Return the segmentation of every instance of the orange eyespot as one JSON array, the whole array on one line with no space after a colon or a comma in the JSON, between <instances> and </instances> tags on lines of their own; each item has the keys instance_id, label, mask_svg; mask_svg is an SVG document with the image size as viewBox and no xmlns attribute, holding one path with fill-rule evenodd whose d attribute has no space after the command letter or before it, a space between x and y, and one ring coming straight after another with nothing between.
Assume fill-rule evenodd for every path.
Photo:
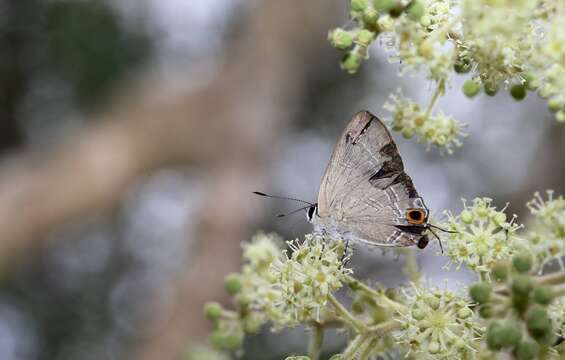
<instances>
[{"instance_id":1,"label":"orange eyespot","mask_svg":"<svg viewBox=\"0 0 565 360\"><path fill-rule=\"evenodd\" d=\"M424 210L420 209L408 209L406 212L406 217L407 221L411 224L418 225L420 225L424 223L426 219L426 214Z\"/></svg>"}]
</instances>

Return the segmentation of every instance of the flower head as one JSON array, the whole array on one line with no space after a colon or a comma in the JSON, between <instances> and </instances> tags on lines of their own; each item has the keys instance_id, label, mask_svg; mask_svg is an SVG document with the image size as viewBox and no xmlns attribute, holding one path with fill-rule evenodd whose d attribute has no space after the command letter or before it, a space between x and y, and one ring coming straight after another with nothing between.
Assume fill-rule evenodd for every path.
<instances>
[{"instance_id":1,"label":"flower head","mask_svg":"<svg viewBox=\"0 0 565 360\"><path fill-rule=\"evenodd\" d=\"M514 217L509 220L503 210L497 210L492 204L492 200L488 198L476 198L470 207L464 201L464 210L457 216L448 215L447 229L455 232L448 235L447 248L447 254L454 263L467 265L472 271L487 273L497 260L510 258L516 250L516 231L522 227L514 223Z\"/></svg>"},{"instance_id":2,"label":"flower head","mask_svg":"<svg viewBox=\"0 0 565 360\"><path fill-rule=\"evenodd\" d=\"M529 232L527 237L522 242L522 246L535 256L541 268L544 264L554 259L560 260L561 257L565 256L565 200L562 196L554 197L553 191L547 190L547 201L539 193L535 193L533 198L527 205L535 220L531 224L533 231ZM563 263L560 263L563 269Z\"/></svg>"},{"instance_id":3,"label":"flower head","mask_svg":"<svg viewBox=\"0 0 565 360\"><path fill-rule=\"evenodd\" d=\"M409 353L418 358L446 359L465 358L475 351L476 341L481 330L478 326L477 317L470 307L470 302L463 297L451 291L414 286L405 291L406 301L406 310L400 310L397 319L401 324L401 330L394 333L396 341L409 349Z\"/></svg>"}]
</instances>

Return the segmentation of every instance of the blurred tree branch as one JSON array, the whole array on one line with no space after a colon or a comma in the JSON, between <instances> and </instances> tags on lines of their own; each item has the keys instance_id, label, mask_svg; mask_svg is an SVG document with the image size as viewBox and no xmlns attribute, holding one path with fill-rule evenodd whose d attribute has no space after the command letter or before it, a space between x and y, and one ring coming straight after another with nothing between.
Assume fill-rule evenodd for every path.
<instances>
[{"instance_id":1,"label":"blurred tree branch","mask_svg":"<svg viewBox=\"0 0 565 360\"><path fill-rule=\"evenodd\" d=\"M226 64L210 82L196 90L172 91L161 83L143 83L127 91L103 114L103 118L58 145L56 150L47 154L25 151L6 160L0 170L0 262L6 266L39 246L47 233L68 222L90 213L109 209L117 204L127 186L144 174L160 167L185 163L208 171L210 178L206 206L200 213L199 226L194 238L198 241L192 261L178 274L177 298L171 321L162 333L141 349L136 359L172 359L181 351L189 337L196 339L206 333L208 324L201 316L201 305L205 299L217 297L224 273L237 268L239 242L247 236L248 225L255 220L257 212L249 203L249 184L259 184L275 138L294 116L291 110L300 104L307 71L315 71L324 51L331 51L325 42L326 30L335 20L330 14L336 14L336 3L321 0L304 2L293 0L289 2L261 2L241 25L225 55ZM214 262L215 268L210 268L210 258L223 260ZM158 308L154 315L160 316Z\"/></svg>"}]
</instances>

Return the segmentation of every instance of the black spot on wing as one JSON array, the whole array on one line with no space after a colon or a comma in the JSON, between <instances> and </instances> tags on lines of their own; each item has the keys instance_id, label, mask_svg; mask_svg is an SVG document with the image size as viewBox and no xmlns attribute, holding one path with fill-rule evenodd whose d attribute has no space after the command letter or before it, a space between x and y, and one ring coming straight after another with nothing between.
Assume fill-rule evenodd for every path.
<instances>
[{"instance_id":1,"label":"black spot on wing","mask_svg":"<svg viewBox=\"0 0 565 360\"><path fill-rule=\"evenodd\" d=\"M395 227L405 233L413 234L418 235L422 235L422 234L426 229L427 228L423 226L413 225L395 225Z\"/></svg>"}]
</instances>

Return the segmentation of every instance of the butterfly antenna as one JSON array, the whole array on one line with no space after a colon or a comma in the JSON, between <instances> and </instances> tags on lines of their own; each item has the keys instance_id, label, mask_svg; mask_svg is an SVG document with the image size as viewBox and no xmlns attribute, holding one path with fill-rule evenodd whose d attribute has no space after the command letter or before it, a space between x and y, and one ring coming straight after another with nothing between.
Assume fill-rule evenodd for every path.
<instances>
[{"instance_id":1,"label":"butterfly antenna","mask_svg":"<svg viewBox=\"0 0 565 360\"><path fill-rule=\"evenodd\" d=\"M284 213L276 215L277 218L280 218L288 216L303 210L307 209L312 206L311 205L307 205L307 206L302 207L291 211L287 213Z\"/></svg>"},{"instance_id":2,"label":"butterfly antenna","mask_svg":"<svg viewBox=\"0 0 565 360\"><path fill-rule=\"evenodd\" d=\"M312 207L313 203L299 199L288 197L279 196L267 194L262 192L254 191L253 193L257 195L270 198L286 200L290 200L307 204Z\"/></svg>"},{"instance_id":3,"label":"butterfly antenna","mask_svg":"<svg viewBox=\"0 0 565 360\"><path fill-rule=\"evenodd\" d=\"M453 231L444 229L435 225L428 223L428 228L434 228L443 232L448 233L458 233L457 231Z\"/></svg>"},{"instance_id":4,"label":"butterfly antenna","mask_svg":"<svg viewBox=\"0 0 565 360\"><path fill-rule=\"evenodd\" d=\"M428 229L434 236L438 240L440 247L442 255L443 253L444 255L444 252L441 240L439 236L433 231L431 227L428 228Z\"/></svg>"}]
</instances>

